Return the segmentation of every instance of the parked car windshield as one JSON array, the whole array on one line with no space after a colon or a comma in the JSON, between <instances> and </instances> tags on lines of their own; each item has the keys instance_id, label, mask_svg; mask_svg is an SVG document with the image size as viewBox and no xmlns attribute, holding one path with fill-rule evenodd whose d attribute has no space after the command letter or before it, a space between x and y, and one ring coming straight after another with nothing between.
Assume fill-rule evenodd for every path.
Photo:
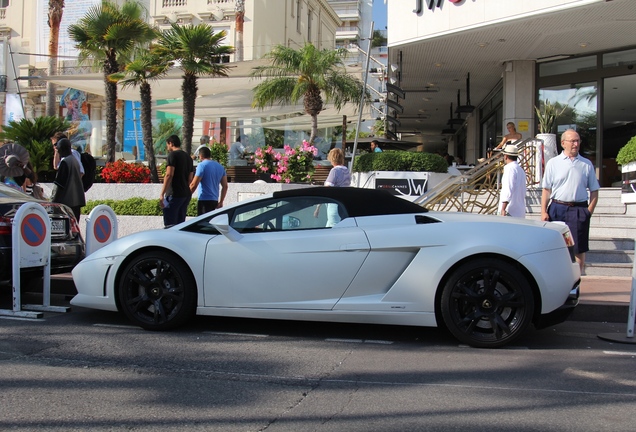
<instances>
[{"instance_id":1,"label":"parked car windshield","mask_svg":"<svg viewBox=\"0 0 636 432\"><path fill-rule=\"evenodd\" d=\"M33 198L13 188L0 183L0 197L13 198L22 200Z\"/></svg>"}]
</instances>

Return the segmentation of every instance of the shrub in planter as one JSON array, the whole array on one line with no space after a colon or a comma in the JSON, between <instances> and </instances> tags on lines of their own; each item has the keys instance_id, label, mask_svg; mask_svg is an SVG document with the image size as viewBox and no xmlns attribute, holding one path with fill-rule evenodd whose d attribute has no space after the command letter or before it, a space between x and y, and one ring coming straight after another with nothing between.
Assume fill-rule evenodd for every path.
<instances>
[{"instance_id":1,"label":"shrub in planter","mask_svg":"<svg viewBox=\"0 0 636 432\"><path fill-rule=\"evenodd\" d=\"M315 170L313 163L313 159L317 154L317 149L306 141L303 141L302 145L294 148L288 145L284 145L284 153L277 152L272 146L256 149L254 156L255 168L251 170L258 175L267 175L276 182L286 183L297 182L310 182Z\"/></svg>"},{"instance_id":2,"label":"shrub in planter","mask_svg":"<svg viewBox=\"0 0 636 432\"><path fill-rule=\"evenodd\" d=\"M636 162L636 136L634 136L620 149L617 155L616 160L617 164L622 166L626 165L631 162Z\"/></svg>"},{"instance_id":3,"label":"shrub in planter","mask_svg":"<svg viewBox=\"0 0 636 432\"><path fill-rule=\"evenodd\" d=\"M102 204L107 205L113 210L116 215L145 216L162 216L163 212L159 204L159 200L135 197L124 200L93 200L86 203L86 206L81 209L83 214L87 215L97 206ZM193 198L188 205L187 216L197 216L197 200Z\"/></svg>"},{"instance_id":4,"label":"shrub in planter","mask_svg":"<svg viewBox=\"0 0 636 432\"><path fill-rule=\"evenodd\" d=\"M384 171L405 171L446 173L448 170L448 165L446 161L442 156L431 153L396 151L387 151L380 153L366 153L356 157L353 169L354 172Z\"/></svg>"},{"instance_id":5,"label":"shrub in planter","mask_svg":"<svg viewBox=\"0 0 636 432\"><path fill-rule=\"evenodd\" d=\"M211 154L211 159L215 160L219 163L226 169L228 165L228 146L224 143L220 143L215 141L209 146Z\"/></svg>"}]
</instances>

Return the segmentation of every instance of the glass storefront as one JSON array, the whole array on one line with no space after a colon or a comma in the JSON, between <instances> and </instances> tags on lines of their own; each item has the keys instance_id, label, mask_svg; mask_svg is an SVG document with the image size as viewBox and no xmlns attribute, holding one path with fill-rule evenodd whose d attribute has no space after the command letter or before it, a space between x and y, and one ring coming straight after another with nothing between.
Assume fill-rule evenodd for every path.
<instances>
[{"instance_id":1,"label":"glass storefront","mask_svg":"<svg viewBox=\"0 0 636 432\"><path fill-rule=\"evenodd\" d=\"M636 136L636 71L633 67L636 63L636 49L626 50L558 61L538 65L538 87L537 102L546 99L561 106L568 106L556 122L558 135L570 128L578 131L582 139L581 153L594 163L602 187L619 186L621 176L615 158L619 150L631 137Z\"/></svg>"}]
</instances>

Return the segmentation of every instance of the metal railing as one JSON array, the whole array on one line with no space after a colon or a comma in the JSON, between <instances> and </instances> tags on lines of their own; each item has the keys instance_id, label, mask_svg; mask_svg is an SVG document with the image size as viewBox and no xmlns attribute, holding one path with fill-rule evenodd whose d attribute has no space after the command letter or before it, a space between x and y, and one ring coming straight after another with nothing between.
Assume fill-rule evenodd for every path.
<instances>
[{"instance_id":1,"label":"metal railing","mask_svg":"<svg viewBox=\"0 0 636 432\"><path fill-rule=\"evenodd\" d=\"M430 210L441 211L454 211L487 214L497 214L501 181L504 166L503 155L500 151L495 151L492 156L480 162L479 164L458 176L453 176L441 182L414 201ZM518 162L526 173L526 183L529 187L539 185L543 174L544 148L542 139L529 138L514 143L519 150Z\"/></svg>"}]
</instances>

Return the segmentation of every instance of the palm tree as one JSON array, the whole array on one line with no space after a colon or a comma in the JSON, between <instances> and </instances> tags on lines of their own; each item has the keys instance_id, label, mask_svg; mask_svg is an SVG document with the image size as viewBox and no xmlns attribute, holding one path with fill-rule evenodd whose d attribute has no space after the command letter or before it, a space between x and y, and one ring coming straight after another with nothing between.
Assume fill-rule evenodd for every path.
<instances>
[{"instance_id":1,"label":"palm tree","mask_svg":"<svg viewBox=\"0 0 636 432\"><path fill-rule=\"evenodd\" d=\"M302 97L305 112L311 116L312 120L310 143L314 143L318 128L317 117L323 108L323 94L325 103L332 102L339 111L345 103L359 102L363 88L363 82L345 73L343 60L347 54L347 50L317 50L313 44L307 43L299 51L279 44L264 57L271 59L271 65L254 67L250 76L259 78L264 77L268 78L254 88L253 106L260 108L277 103L284 104L297 103Z\"/></svg>"},{"instance_id":2,"label":"palm tree","mask_svg":"<svg viewBox=\"0 0 636 432\"><path fill-rule=\"evenodd\" d=\"M183 72L182 92L183 106L183 142L187 153L191 153L195 108L195 100L197 96L197 81L199 76L206 76L227 77L229 68L222 63L224 57L234 52L234 48L219 44L227 36L225 31L214 33L212 27L203 23L196 25L183 26L173 23L170 29L165 30L160 36L155 49L155 54L166 61L173 61L179 65Z\"/></svg>"},{"instance_id":3,"label":"palm tree","mask_svg":"<svg viewBox=\"0 0 636 432\"><path fill-rule=\"evenodd\" d=\"M60 23L61 23L65 4L63 0L49 0L48 24L50 29L49 38L48 55L49 53L48 62L47 75L50 76L57 74L57 63ZM56 115L55 109L56 107L56 90L57 86L53 83L47 80L46 91L46 105L45 112L47 116L52 116Z\"/></svg>"},{"instance_id":4,"label":"palm tree","mask_svg":"<svg viewBox=\"0 0 636 432\"><path fill-rule=\"evenodd\" d=\"M140 119L145 153L151 173L151 179L153 183L158 183L159 179L156 165L156 161L152 136L152 123L151 119L152 111L152 99L150 82L166 74L168 69L171 67L171 63L166 62L154 55L152 49L148 50L139 50L133 61L127 64L123 72L116 73L111 75L110 79L122 84L124 88L129 86L138 87L140 92L141 110Z\"/></svg>"},{"instance_id":5,"label":"palm tree","mask_svg":"<svg viewBox=\"0 0 636 432\"><path fill-rule=\"evenodd\" d=\"M145 20L145 11L142 5L136 1L126 1L121 7L114 3L105 1L90 8L86 14L76 24L69 26L69 36L76 42L76 46L80 52L80 60L92 59L97 63L101 63L104 75L105 91L106 140L108 150L107 161L111 162L115 161L117 117L116 103L117 99L117 84L109 79L110 75L120 71L120 64L122 56L129 54L137 44L147 43L155 37L155 32Z\"/></svg>"}]
</instances>

